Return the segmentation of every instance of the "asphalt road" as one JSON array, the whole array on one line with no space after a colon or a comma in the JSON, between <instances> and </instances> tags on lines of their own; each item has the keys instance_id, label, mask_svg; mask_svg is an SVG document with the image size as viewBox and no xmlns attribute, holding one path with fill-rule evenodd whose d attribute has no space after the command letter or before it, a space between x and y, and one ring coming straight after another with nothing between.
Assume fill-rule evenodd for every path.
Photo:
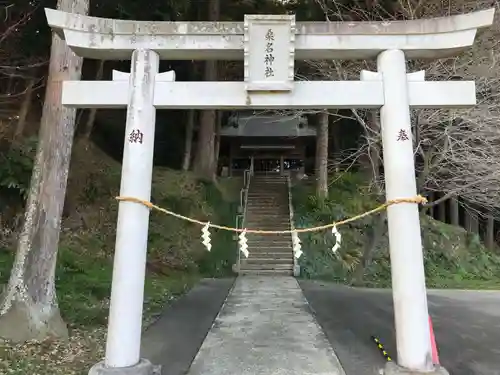
<instances>
[{"instance_id":1,"label":"asphalt road","mask_svg":"<svg viewBox=\"0 0 500 375\"><path fill-rule=\"evenodd\" d=\"M182 375L186 374L199 349L212 325L234 283L234 279L203 279L192 290L169 306L163 313L143 334L141 352L143 357L149 359L153 364L162 366L162 375Z\"/></svg>"},{"instance_id":2,"label":"asphalt road","mask_svg":"<svg viewBox=\"0 0 500 375\"><path fill-rule=\"evenodd\" d=\"M300 285L316 317L342 364L347 375L378 375L385 362L375 345L370 339L371 334L379 337L391 356L396 357L393 323L392 297L390 291L382 290L349 288L333 284L310 281L299 281ZM500 375L500 292L475 291L430 291L429 304L442 365L453 375ZM233 284L234 279L204 280L185 296L173 303L154 324L147 329L143 336L143 356L162 366L162 374L175 375L185 375L198 351Z\"/></svg>"},{"instance_id":3,"label":"asphalt road","mask_svg":"<svg viewBox=\"0 0 500 375\"><path fill-rule=\"evenodd\" d=\"M334 284L302 280L300 284L309 303L348 375L377 375L386 362L370 338L371 334L378 336L391 356L396 357L392 301L391 291L385 290L361 289L346 287ZM439 291L429 291L429 309L432 317L441 363L452 375L500 375L500 291Z\"/></svg>"}]
</instances>

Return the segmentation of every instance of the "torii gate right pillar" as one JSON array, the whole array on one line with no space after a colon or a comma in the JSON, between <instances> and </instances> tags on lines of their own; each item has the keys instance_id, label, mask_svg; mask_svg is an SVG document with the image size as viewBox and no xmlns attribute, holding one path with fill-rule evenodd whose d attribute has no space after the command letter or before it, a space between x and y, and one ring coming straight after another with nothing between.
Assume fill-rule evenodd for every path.
<instances>
[{"instance_id":1,"label":"torii gate right pillar","mask_svg":"<svg viewBox=\"0 0 500 375\"><path fill-rule=\"evenodd\" d=\"M432 361L428 319L428 311L419 212L418 205L409 203L401 203L387 208L394 310L398 359L398 364L404 368L421 371L431 371L435 368ZM379 54L377 59L378 71L382 78L384 89L384 104L380 110L383 150L385 184L387 201L400 198L417 196L410 112L410 106L405 54L400 50L388 50Z\"/></svg>"}]
</instances>

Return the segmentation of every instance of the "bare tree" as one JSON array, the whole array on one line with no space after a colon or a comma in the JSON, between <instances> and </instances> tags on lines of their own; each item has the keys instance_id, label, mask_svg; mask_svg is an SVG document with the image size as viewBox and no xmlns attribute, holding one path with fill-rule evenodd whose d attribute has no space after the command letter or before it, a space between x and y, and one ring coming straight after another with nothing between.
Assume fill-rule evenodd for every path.
<instances>
[{"instance_id":1,"label":"bare tree","mask_svg":"<svg viewBox=\"0 0 500 375\"><path fill-rule=\"evenodd\" d=\"M4 140L10 141L11 139L20 140L23 133L32 100L32 95L44 81L37 76L39 66L44 66L46 62L43 57L34 56L18 46L23 42L24 31L39 7L38 2L20 1L15 3L9 2L7 6L0 4L0 8L2 20L0 27L0 70L0 133Z\"/></svg>"},{"instance_id":2,"label":"bare tree","mask_svg":"<svg viewBox=\"0 0 500 375\"><path fill-rule=\"evenodd\" d=\"M209 180L215 179L216 163L215 150L216 128L217 114L216 110L203 110L200 115L200 126L198 135L197 150L193 165L193 169L199 176ZM205 66L204 77L206 81L216 81L218 73L217 61L206 61ZM220 18L220 0L209 0L208 4L209 21L218 21Z\"/></svg>"},{"instance_id":3,"label":"bare tree","mask_svg":"<svg viewBox=\"0 0 500 375\"><path fill-rule=\"evenodd\" d=\"M421 192L441 192L440 197L426 206L435 206L451 198L451 218L458 224L458 199L474 215L469 218L469 229L476 230L478 220L473 217L484 210L491 215L498 214L498 196L500 192L500 142L498 126L500 110L498 102L500 89L500 76L498 63L500 55L500 26L497 19L493 27L479 36L473 48L460 56L436 61L410 61L410 71L425 70L427 80L476 80L478 105L470 110L412 110L412 116L418 187ZM424 18L450 15L490 7L492 1L455 1L445 4L437 0L419 0L397 1L385 8L379 2L367 1L363 8L344 7L340 4L317 0L329 20L347 20L351 21ZM351 114L363 127L364 143L350 155L351 160L358 159L363 155L365 160L369 160L372 172L370 182L379 196L383 197L383 175L379 175L379 166L382 160L380 132L376 113L372 111L351 110ZM343 80L357 79L362 69L377 70L373 61L316 61L308 63L322 79ZM367 266L365 260L371 259L370 252L377 246L371 233L367 240L371 245L367 247L360 266ZM381 228L379 238L383 233L383 226L376 224L371 228ZM355 272L355 278L362 278L362 272ZM493 238L491 220L488 226Z\"/></svg>"},{"instance_id":4,"label":"bare tree","mask_svg":"<svg viewBox=\"0 0 500 375\"><path fill-rule=\"evenodd\" d=\"M193 138L195 119L195 110L191 109L188 112L188 117L186 123L185 143L184 148L184 153L182 169L183 171L187 171L190 169L191 161Z\"/></svg>"},{"instance_id":5,"label":"bare tree","mask_svg":"<svg viewBox=\"0 0 500 375\"><path fill-rule=\"evenodd\" d=\"M316 194L320 199L324 199L328 197L328 164L329 120L329 114L327 111L319 113L319 121L317 129L316 144L316 159L315 163L316 171Z\"/></svg>"},{"instance_id":6,"label":"bare tree","mask_svg":"<svg viewBox=\"0 0 500 375\"><path fill-rule=\"evenodd\" d=\"M67 336L67 328L60 315L55 291L55 270L61 221L75 125L75 110L63 107L61 103L62 81L79 79L81 74L82 58L76 56L59 36L54 33L52 41L50 66L36 159L32 175L31 184L23 228L19 238L17 251L9 282L0 304L0 337L17 341L23 341L34 338L39 339L49 336ZM88 14L89 0L59 0L57 5L60 10L81 14Z\"/></svg>"},{"instance_id":7,"label":"bare tree","mask_svg":"<svg viewBox=\"0 0 500 375\"><path fill-rule=\"evenodd\" d=\"M488 31L479 36L473 49L458 57L433 61L412 61L410 66L412 71L425 69L427 80L476 80L478 105L469 110L412 110L415 149L417 160L418 186L420 190L446 192L438 201L429 204L436 204L458 194L472 204L488 208L495 206L500 188L500 162L499 131L496 125L500 119L500 106L498 102L500 90L500 77L498 61L500 56L499 42L500 30L499 22L495 22L494 26ZM490 5L487 1L470 3L457 1L456 8L443 8L442 4L434 0L430 1L421 0L401 2L398 7L391 10L397 14L391 16L411 18L448 15L462 11L467 11ZM310 62L321 76L331 79L358 79L360 69L374 69L374 63L370 61L357 62L331 61ZM366 151L373 144L381 145L380 131L372 128L366 111L352 110L352 115L365 129ZM361 9L357 10L350 9L348 13L351 19L353 12L362 19L370 20L391 17L387 10L383 12L374 8L369 11ZM330 17L345 19L340 8L333 9L327 8L323 0L318 0ZM378 158L369 157L373 161L379 162Z\"/></svg>"}]
</instances>

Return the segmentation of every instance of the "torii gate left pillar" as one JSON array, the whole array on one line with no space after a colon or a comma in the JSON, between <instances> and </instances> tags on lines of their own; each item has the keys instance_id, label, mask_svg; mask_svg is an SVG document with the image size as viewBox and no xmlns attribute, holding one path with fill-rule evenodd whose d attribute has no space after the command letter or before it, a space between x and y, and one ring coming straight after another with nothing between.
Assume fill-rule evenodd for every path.
<instances>
[{"instance_id":1,"label":"torii gate left pillar","mask_svg":"<svg viewBox=\"0 0 500 375\"><path fill-rule=\"evenodd\" d=\"M193 23L179 25L165 24L165 33L151 31L151 24L134 21L108 21L47 10L49 24L59 32L63 31L67 44L83 57L126 59L134 56L129 82L123 80L124 74L115 73L112 82L65 82L63 90L63 104L76 107L128 108L121 194L148 200L150 196L155 108L253 108L257 109L342 108L381 108L381 118L387 199L408 198L416 195L416 189L410 117L410 107L459 107L475 105L475 82L425 82L423 72L406 74L406 57L437 57L448 56L472 44L477 29L492 25L494 10L440 19L399 23L378 25L376 35L363 29L365 25L339 24L334 27L326 23L295 28L294 16L247 16L244 26L232 23L214 23L212 30L203 22L202 31L186 37L179 30L198 30ZM127 202L120 202L106 359L91 370L92 375L150 375L155 370L148 361L139 359L146 246L149 213L146 207ZM415 204L399 204L388 208L389 234L398 355L398 366L387 366L386 374L448 374L443 368L434 368L432 363L423 259L418 209ZM245 82L173 82L158 75L158 60L163 57L173 59L232 59L245 57ZM293 82L293 59L368 58L377 56L378 73L362 72L361 81ZM341 39L347 33L350 45ZM367 29L373 30L375 25L371 22ZM136 30L125 35L122 30ZM143 169L137 166L138 159Z\"/></svg>"}]
</instances>

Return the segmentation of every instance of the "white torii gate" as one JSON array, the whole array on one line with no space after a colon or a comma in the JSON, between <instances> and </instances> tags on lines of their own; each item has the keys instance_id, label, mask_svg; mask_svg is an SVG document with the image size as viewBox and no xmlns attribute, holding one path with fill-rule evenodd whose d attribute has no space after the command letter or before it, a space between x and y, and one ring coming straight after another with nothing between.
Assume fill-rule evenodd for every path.
<instances>
[{"instance_id":1,"label":"white torii gate","mask_svg":"<svg viewBox=\"0 0 500 375\"><path fill-rule=\"evenodd\" d=\"M437 58L455 55L473 44L477 30L492 25L495 9L444 18L389 22L295 23L295 17L268 15L245 16L245 22L141 22L94 18L46 9L48 24L61 36L75 53L83 57L102 59L132 59L131 73L114 72L112 82L67 81L63 86L62 101L64 105L80 108L128 108L120 194L150 201L156 109L169 108L223 109L380 108L381 116L386 195L388 200L411 197L417 195L409 108L469 107L476 104L474 82L425 82L424 72L406 73L406 58ZM140 358L141 326L149 215L149 209L139 204L120 201L119 208L109 323L105 361L93 367L91 374L151 374L153 366ZM387 369L387 374L446 373L432 366L425 279L418 207L414 204L400 204L388 207L388 219L398 357L398 368ZM244 60L245 82L175 82L175 72L159 73L159 60ZM294 82L294 61L309 59L366 59L377 58L377 72L361 72L360 81L328 81Z\"/></svg>"}]
</instances>

